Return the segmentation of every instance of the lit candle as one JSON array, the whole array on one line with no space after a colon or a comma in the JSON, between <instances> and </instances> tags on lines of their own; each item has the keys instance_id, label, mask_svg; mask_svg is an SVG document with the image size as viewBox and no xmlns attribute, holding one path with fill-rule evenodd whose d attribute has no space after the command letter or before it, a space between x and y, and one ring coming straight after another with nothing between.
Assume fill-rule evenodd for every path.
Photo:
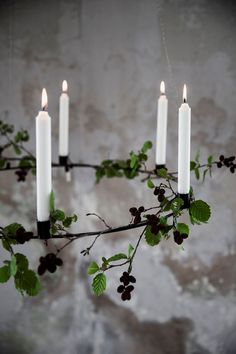
<instances>
[{"instance_id":1,"label":"lit candle","mask_svg":"<svg viewBox=\"0 0 236 354\"><path fill-rule=\"evenodd\" d=\"M163 80L160 85L160 88L161 94L158 100L157 111L157 124L156 145L156 167L159 168L165 167L166 161L166 147L167 125L167 117L168 105L168 101L165 94L165 85Z\"/></svg>"},{"instance_id":2,"label":"lit candle","mask_svg":"<svg viewBox=\"0 0 236 354\"><path fill-rule=\"evenodd\" d=\"M178 134L178 193L186 195L189 194L190 188L190 147L191 125L191 109L187 102L187 92L186 85L184 85L183 92L183 102L179 110Z\"/></svg>"},{"instance_id":3,"label":"lit candle","mask_svg":"<svg viewBox=\"0 0 236 354\"><path fill-rule=\"evenodd\" d=\"M69 97L67 92L68 88L68 85L66 80L64 80L62 84L62 93L60 97L60 101L59 120L59 159L62 164L66 164L68 155L69 153L69 145L68 141L69 137Z\"/></svg>"},{"instance_id":4,"label":"lit candle","mask_svg":"<svg viewBox=\"0 0 236 354\"><path fill-rule=\"evenodd\" d=\"M36 118L36 172L37 194L37 216L38 224L46 222L47 226L50 218L49 199L50 195L52 186L51 178L51 119L47 111L47 94L45 88L42 91L42 110L38 114ZM45 235L39 235L42 236L47 236Z\"/></svg>"}]
</instances>

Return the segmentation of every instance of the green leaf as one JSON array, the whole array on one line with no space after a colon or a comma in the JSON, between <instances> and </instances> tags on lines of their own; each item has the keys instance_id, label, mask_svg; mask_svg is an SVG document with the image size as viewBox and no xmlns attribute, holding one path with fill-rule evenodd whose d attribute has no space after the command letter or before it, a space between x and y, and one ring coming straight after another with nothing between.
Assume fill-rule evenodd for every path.
<instances>
[{"instance_id":1,"label":"green leaf","mask_svg":"<svg viewBox=\"0 0 236 354\"><path fill-rule=\"evenodd\" d=\"M200 176L199 172L199 168L195 168L194 171L196 179L199 180Z\"/></svg>"},{"instance_id":2,"label":"green leaf","mask_svg":"<svg viewBox=\"0 0 236 354\"><path fill-rule=\"evenodd\" d=\"M38 294L40 290L40 283L38 278L35 272L31 270L27 269L23 271L18 271L15 276L15 286L18 291L23 294L25 293L29 295L30 296L34 296Z\"/></svg>"},{"instance_id":3,"label":"green leaf","mask_svg":"<svg viewBox=\"0 0 236 354\"><path fill-rule=\"evenodd\" d=\"M203 182L204 182L207 172L211 170L207 168L207 169L204 170L203 175Z\"/></svg>"},{"instance_id":4,"label":"green leaf","mask_svg":"<svg viewBox=\"0 0 236 354\"><path fill-rule=\"evenodd\" d=\"M153 246L157 245L157 243L158 245L161 239L161 234L159 233L156 235L151 232L151 227L152 226L148 225L145 232L145 239L148 245Z\"/></svg>"},{"instance_id":5,"label":"green leaf","mask_svg":"<svg viewBox=\"0 0 236 354\"><path fill-rule=\"evenodd\" d=\"M209 165L211 165L213 161L213 156L211 155L207 157L209 158L207 160Z\"/></svg>"},{"instance_id":6,"label":"green leaf","mask_svg":"<svg viewBox=\"0 0 236 354\"><path fill-rule=\"evenodd\" d=\"M195 161L190 161L190 169L191 171L194 170L197 165Z\"/></svg>"},{"instance_id":7,"label":"green leaf","mask_svg":"<svg viewBox=\"0 0 236 354\"><path fill-rule=\"evenodd\" d=\"M13 147L16 154L19 155L21 154L21 149L15 144L13 144Z\"/></svg>"},{"instance_id":8,"label":"green leaf","mask_svg":"<svg viewBox=\"0 0 236 354\"><path fill-rule=\"evenodd\" d=\"M195 223L207 223L211 215L211 210L209 205L205 202L201 200L195 200L190 206L189 210L189 214L191 218L191 222L194 224Z\"/></svg>"},{"instance_id":9,"label":"green leaf","mask_svg":"<svg viewBox=\"0 0 236 354\"><path fill-rule=\"evenodd\" d=\"M97 263L95 262L94 262L90 263L90 264L87 271L89 275L91 275L95 273L100 269Z\"/></svg>"},{"instance_id":10,"label":"green leaf","mask_svg":"<svg viewBox=\"0 0 236 354\"><path fill-rule=\"evenodd\" d=\"M12 276L16 276L15 275L17 271L17 260L15 256L13 255L12 254L10 265L10 272Z\"/></svg>"},{"instance_id":11,"label":"green leaf","mask_svg":"<svg viewBox=\"0 0 236 354\"><path fill-rule=\"evenodd\" d=\"M148 188L152 189L152 188L156 187L155 186L150 178L149 180L148 178L147 183Z\"/></svg>"},{"instance_id":12,"label":"green leaf","mask_svg":"<svg viewBox=\"0 0 236 354\"><path fill-rule=\"evenodd\" d=\"M178 197L174 199L171 203L171 211L172 209L174 213L175 213L179 212L181 208L184 204L184 201L180 198Z\"/></svg>"},{"instance_id":13,"label":"green leaf","mask_svg":"<svg viewBox=\"0 0 236 354\"><path fill-rule=\"evenodd\" d=\"M138 156L132 152L130 154L130 166L132 169L137 165L138 161Z\"/></svg>"},{"instance_id":14,"label":"green leaf","mask_svg":"<svg viewBox=\"0 0 236 354\"><path fill-rule=\"evenodd\" d=\"M50 192L49 201L49 206L50 212L53 212L55 208L55 196L53 191Z\"/></svg>"},{"instance_id":15,"label":"green leaf","mask_svg":"<svg viewBox=\"0 0 236 354\"><path fill-rule=\"evenodd\" d=\"M166 178L167 176L167 169L163 168L155 170L157 171L157 175L162 178Z\"/></svg>"},{"instance_id":16,"label":"green leaf","mask_svg":"<svg viewBox=\"0 0 236 354\"><path fill-rule=\"evenodd\" d=\"M71 217L67 217L63 220L62 224L63 222L63 226L67 228L70 227L73 221L73 218Z\"/></svg>"},{"instance_id":17,"label":"green leaf","mask_svg":"<svg viewBox=\"0 0 236 354\"><path fill-rule=\"evenodd\" d=\"M17 265L17 269L19 270L23 270L28 269L28 264L29 266L28 260L25 255L24 255L20 253L16 253L15 256Z\"/></svg>"},{"instance_id":18,"label":"green leaf","mask_svg":"<svg viewBox=\"0 0 236 354\"><path fill-rule=\"evenodd\" d=\"M9 265L4 265L6 266L0 267L0 283L4 283L8 281L11 275L10 269Z\"/></svg>"},{"instance_id":19,"label":"green leaf","mask_svg":"<svg viewBox=\"0 0 236 354\"><path fill-rule=\"evenodd\" d=\"M152 148L152 142L150 141L146 141L143 145L143 146L141 150L144 154L150 149Z\"/></svg>"},{"instance_id":20,"label":"green leaf","mask_svg":"<svg viewBox=\"0 0 236 354\"><path fill-rule=\"evenodd\" d=\"M128 258L130 258L133 252L134 248L131 244L129 244L128 249Z\"/></svg>"},{"instance_id":21,"label":"green leaf","mask_svg":"<svg viewBox=\"0 0 236 354\"><path fill-rule=\"evenodd\" d=\"M183 223L178 223L176 227L176 228L181 234L185 234L189 235L189 226L187 224Z\"/></svg>"},{"instance_id":22,"label":"green leaf","mask_svg":"<svg viewBox=\"0 0 236 354\"><path fill-rule=\"evenodd\" d=\"M122 253L117 253L119 254L115 254L115 255L110 257L109 259L108 257L108 262L118 261L119 260L123 259L127 259L127 258L126 254Z\"/></svg>"},{"instance_id":23,"label":"green leaf","mask_svg":"<svg viewBox=\"0 0 236 354\"><path fill-rule=\"evenodd\" d=\"M18 229L24 227L20 224L16 223L14 223L7 225L3 230L4 234L11 237L11 236L15 236Z\"/></svg>"},{"instance_id":24,"label":"green leaf","mask_svg":"<svg viewBox=\"0 0 236 354\"><path fill-rule=\"evenodd\" d=\"M55 220L59 221L63 221L65 218L65 213L61 210L57 209L52 212L52 217L56 219Z\"/></svg>"},{"instance_id":25,"label":"green leaf","mask_svg":"<svg viewBox=\"0 0 236 354\"><path fill-rule=\"evenodd\" d=\"M95 295L99 296L105 291L106 287L106 277L104 273L98 273L100 274L96 275L94 279L93 278L92 287L93 291L95 294Z\"/></svg>"}]
</instances>

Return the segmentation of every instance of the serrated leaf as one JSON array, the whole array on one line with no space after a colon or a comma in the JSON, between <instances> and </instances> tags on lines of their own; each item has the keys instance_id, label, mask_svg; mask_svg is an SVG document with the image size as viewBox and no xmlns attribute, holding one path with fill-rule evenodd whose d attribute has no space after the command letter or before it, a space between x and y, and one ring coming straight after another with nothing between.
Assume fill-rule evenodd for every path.
<instances>
[{"instance_id":1,"label":"serrated leaf","mask_svg":"<svg viewBox=\"0 0 236 354\"><path fill-rule=\"evenodd\" d=\"M95 274L100 269L97 263L96 262L92 262L92 264L91 262L87 270L87 271L89 275Z\"/></svg>"},{"instance_id":2,"label":"serrated leaf","mask_svg":"<svg viewBox=\"0 0 236 354\"><path fill-rule=\"evenodd\" d=\"M0 267L0 283L4 283L8 281L11 276L10 268L9 265L4 265L6 266Z\"/></svg>"},{"instance_id":3,"label":"serrated leaf","mask_svg":"<svg viewBox=\"0 0 236 354\"><path fill-rule=\"evenodd\" d=\"M161 239L161 234L159 233L156 235L151 232L151 227L152 226L148 225L145 231L145 239L148 245L153 246L158 245Z\"/></svg>"},{"instance_id":4,"label":"serrated leaf","mask_svg":"<svg viewBox=\"0 0 236 354\"><path fill-rule=\"evenodd\" d=\"M4 234L6 234L8 236L15 236L18 229L24 226L20 225L22 224L15 223L14 223L7 225L3 230Z\"/></svg>"},{"instance_id":5,"label":"serrated leaf","mask_svg":"<svg viewBox=\"0 0 236 354\"><path fill-rule=\"evenodd\" d=\"M133 252L134 248L131 244L129 244L128 249L128 258L130 258Z\"/></svg>"},{"instance_id":6,"label":"serrated leaf","mask_svg":"<svg viewBox=\"0 0 236 354\"><path fill-rule=\"evenodd\" d=\"M55 209L55 196L53 191L51 191L49 197L49 206L50 212L53 212Z\"/></svg>"},{"instance_id":7,"label":"serrated leaf","mask_svg":"<svg viewBox=\"0 0 236 354\"><path fill-rule=\"evenodd\" d=\"M157 175L162 178L166 178L167 176L167 170L164 168L159 169L155 170L157 171Z\"/></svg>"},{"instance_id":8,"label":"serrated leaf","mask_svg":"<svg viewBox=\"0 0 236 354\"><path fill-rule=\"evenodd\" d=\"M15 276L15 286L18 291L23 294L25 293L29 295L30 296L34 296L38 294L40 290L40 283L38 278L35 272L31 270L27 269L23 271L18 271Z\"/></svg>"},{"instance_id":9,"label":"serrated leaf","mask_svg":"<svg viewBox=\"0 0 236 354\"><path fill-rule=\"evenodd\" d=\"M148 178L147 183L148 188L153 189L155 186L150 178L149 180Z\"/></svg>"},{"instance_id":10,"label":"serrated leaf","mask_svg":"<svg viewBox=\"0 0 236 354\"><path fill-rule=\"evenodd\" d=\"M171 203L171 207L170 207L173 212L177 213L181 208L184 204L184 201L180 198L178 197L174 199Z\"/></svg>"},{"instance_id":11,"label":"serrated leaf","mask_svg":"<svg viewBox=\"0 0 236 354\"><path fill-rule=\"evenodd\" d=\"M211 215L211 210L209 205L205 202L201 200L197 200L190 204L189 213L192 219L191 221L194 223L207 223Z\"/></svg>"},{"instance_id":12,"label":"serrated leaf","mask_svg":"<svg viewBox=\"0 0 236 354\"><path fill-rule=\"evenodd\" d=\"M63 221L65 219L65 215L64 211L57 209L53 211L51 215L52 215L52 217L56 219L58 221Z\"/></svg>"},{"instance_id":13,"label":"serrated leaf","mask_svg":"<svg viewBox=\"0 0 236 354\"><path fill-rule=\"evenodd\" d=\"M67 217L63 220L62 224L63 222L63 226L67 228L70 227L73 220L73 218L71 217Z\"/></svg>"},{"instance_id":14,"label":"serrated leaf","mask_svg":"<svg viewBox=\"0 0 236 354\"><path fill-rule=\"evenodd\" d=\"M176 228L181 234L185 234L189 235L189 226L187 224L183 223L178 223L176 227Z\"/></svg>"},{"instance_id":15,"label":"serrated leaf","mask_svg":"<svg viewBox=\"0 0 236 354\"><path fill-rule=\"evenodd\" d=\"M15 275L17 271L17 261L15 255L12 255L10 263L10 272L12 276L16 276Z\"/></svg>"},{"instance_id":16,"label":"serrated leaf","mask_svg":"<svg viewBox=\"0 0 236 354\"><path fill-rule=\"evenodd\" d=\"M109 257L107 261L110 262L117 261L123 259L127 259L127 258L126 254L122 253L118 253L120 254L114 254L116 255L110 257L110 259Z\"/></svg>"},{"instance_id":17,"label":"serrated leaf","mask_svg":"<svg viewBox=\"0 0 236 354\"><path fill-rule=\"evenodd\" d=\"M17 265L17 269L22 270L28 269L28 264L29 266L28 260L25 255L24 255L20 253L16 253L15 256Z\"/></svg>"},{"instance_id":18,"label":"serrated leaf","mask_svg":"<svg viewBox=\"0 0 236 354\"><path fill-rule=\"evenodd\" d=\"M100 273L94 277L92 284L92 288L95 295L99 296L105 291L106 287L106 277L104 273Z\"/></svg>"}]
</instances>

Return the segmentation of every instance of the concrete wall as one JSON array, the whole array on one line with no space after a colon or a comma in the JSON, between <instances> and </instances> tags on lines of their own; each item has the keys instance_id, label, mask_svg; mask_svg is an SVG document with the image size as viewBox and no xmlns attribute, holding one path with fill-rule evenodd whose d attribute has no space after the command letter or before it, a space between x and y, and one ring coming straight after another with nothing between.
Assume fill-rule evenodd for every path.
<instances>
[{"instance_id":1,"label":"concrete wall","mask_svg":"<svg viewBox=\"0 0 236 354\"><path fill-rule=\"evenodd\" d=\"M96 163L106 158L126 157L131 149L138 149L147 138L154 141L156 125L156 99L159 93L159 82L164 79L169 100L168 145L168 164L173 171L177 165L177 109L180 103L183 83L187 83L189 90L189 101L192 108L192 158L200 147L203 160L212 152L216 158L221 152L227 155L236 153L235 85L236 81L236 49L234 44L236 33L236 7L234 1L180 0L157 1L127 0L75 0L25 1L1 0L0 8L0 115L20 127L26 127L31 133L30 149L35 150L35 117L39 108L41 88L46 86L49 97L49 112L53 119L53 159L57 160L58 140L58 100L62 79L68 79L71 100L70 129L70 148L72 160ZM22 299L10 284L1 286L0 299L0 351L5 354L14 353L120 354L126 352L130 354L235 353L235 228L235 176L226 171L214 171L213 177L203 184L192 181L197 198L203 198L211 204L213 216L210 224L194 228L183 252L173 242L164 242L158 247L151 249L142 243L133 271L138 280L131 303L121 303L116 291L121 270L114 271L108 277L108 291L106 296L96 299L91 295L86 270L87 262L118 250L125 251L129 242L134 243L139 233L129 232L100 240L88 260L79 253L90 240L77 241L63 256L65 263L63 270L54 277L45 277L43 281L44 291L35 299ZM94 171L73 170L72 184L65 184L63 173L55 172L54 184L58 205L70 212L74 210L80 214L78 230L96 229L102 226L98 221L85 216L87 212L98 212L113 226L129 222L129 206L152 204L152 195L141 182L115 179L102 181L99 185L94 185ZM31 228L35 221L35 182L32 177L26 184L16 184L14 174L7 173L0 178L0 206L1 224L18 221ZM36 268L38 256L45 251L39 242L32 243L24 248ZM151 152L150 166L154 166L154 152Z\"/></svg>"}]
</instances>

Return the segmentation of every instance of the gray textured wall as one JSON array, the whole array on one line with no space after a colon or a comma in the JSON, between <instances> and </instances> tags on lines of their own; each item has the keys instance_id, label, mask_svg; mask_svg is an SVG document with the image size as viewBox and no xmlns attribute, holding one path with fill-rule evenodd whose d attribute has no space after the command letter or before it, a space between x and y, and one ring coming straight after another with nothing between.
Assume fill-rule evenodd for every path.
<instances>
[{"instance_id":1,"label":"gray textured wall","mask_svg":"<svg viewBox=\"0 0 236 354\"><path fill-rule=\"evenodd\" d=\"M156 125L156 100L161 79L165 79L169 101L168 144L168 166L176 170L177 126L177 109L181 100L182 85L185 81L189 88L189 101L192 108L192 149L193 157L200 146L203 159L211 152L216 156L220 153L231 154L236 152L235 88L236 78L236 7L234 1L180 0L159 1L125 0L88 0L12 1L1 0L0 8L0 112L8 121L30 130L31 138L30 149L35 150L35 117L39 108L41 87L46 87L49 95L49 112L53 119L53 156L57 160L58 128L58 103L61 81L65 78L69 81L71 103L70 130L71 159L95 163L109 157L126 157L130 149L137 149L147 138L154 141ZM130 354L235 353L235 276L236 272L235 241L235 177L228 172L216 171L212 180L207 179L206 184L192 182L198 198L205 198L212 206L213 216L210 224L193 229L184 251L179 251L173 242L163 242L160 247L152 249L142 244L134 266L137 284L131 303L122 304L115 291L121 270L113 272L108 278L108 294L98 300L91 295L86 274L86 259L79 254L88 241L79 241L64 253L65 266L59 275L43 279L44 292L35 299L23 299L15 293L12 284L2 285L0 292L0 352L5 354L14 353L120 354L126 352ZM65 184L63 173L55 172L54 183L58 204L68 211L74 210L80 214L79 231L101 227L100 223L85 216L86 212L96 212L105 217L109 223L115 226L129 221L128 208L134 205L150 205L152 196L139 181L105 180L95 187L93 170L75 170L71 184ZM35 184L33 178L25 184L16 184L14 175L7 173L0 178L0 208L1 224L18 221L30 227L35 220ZM128 232L99 241L90 259L98 259L117 250L126 250L128 242L135 242L137 232ZM32 243L24 248L35 267L37 258L44 250L38 242ZM152 152L150 166L154 165L154 153Z\"/></svg>"}]
</instances>

